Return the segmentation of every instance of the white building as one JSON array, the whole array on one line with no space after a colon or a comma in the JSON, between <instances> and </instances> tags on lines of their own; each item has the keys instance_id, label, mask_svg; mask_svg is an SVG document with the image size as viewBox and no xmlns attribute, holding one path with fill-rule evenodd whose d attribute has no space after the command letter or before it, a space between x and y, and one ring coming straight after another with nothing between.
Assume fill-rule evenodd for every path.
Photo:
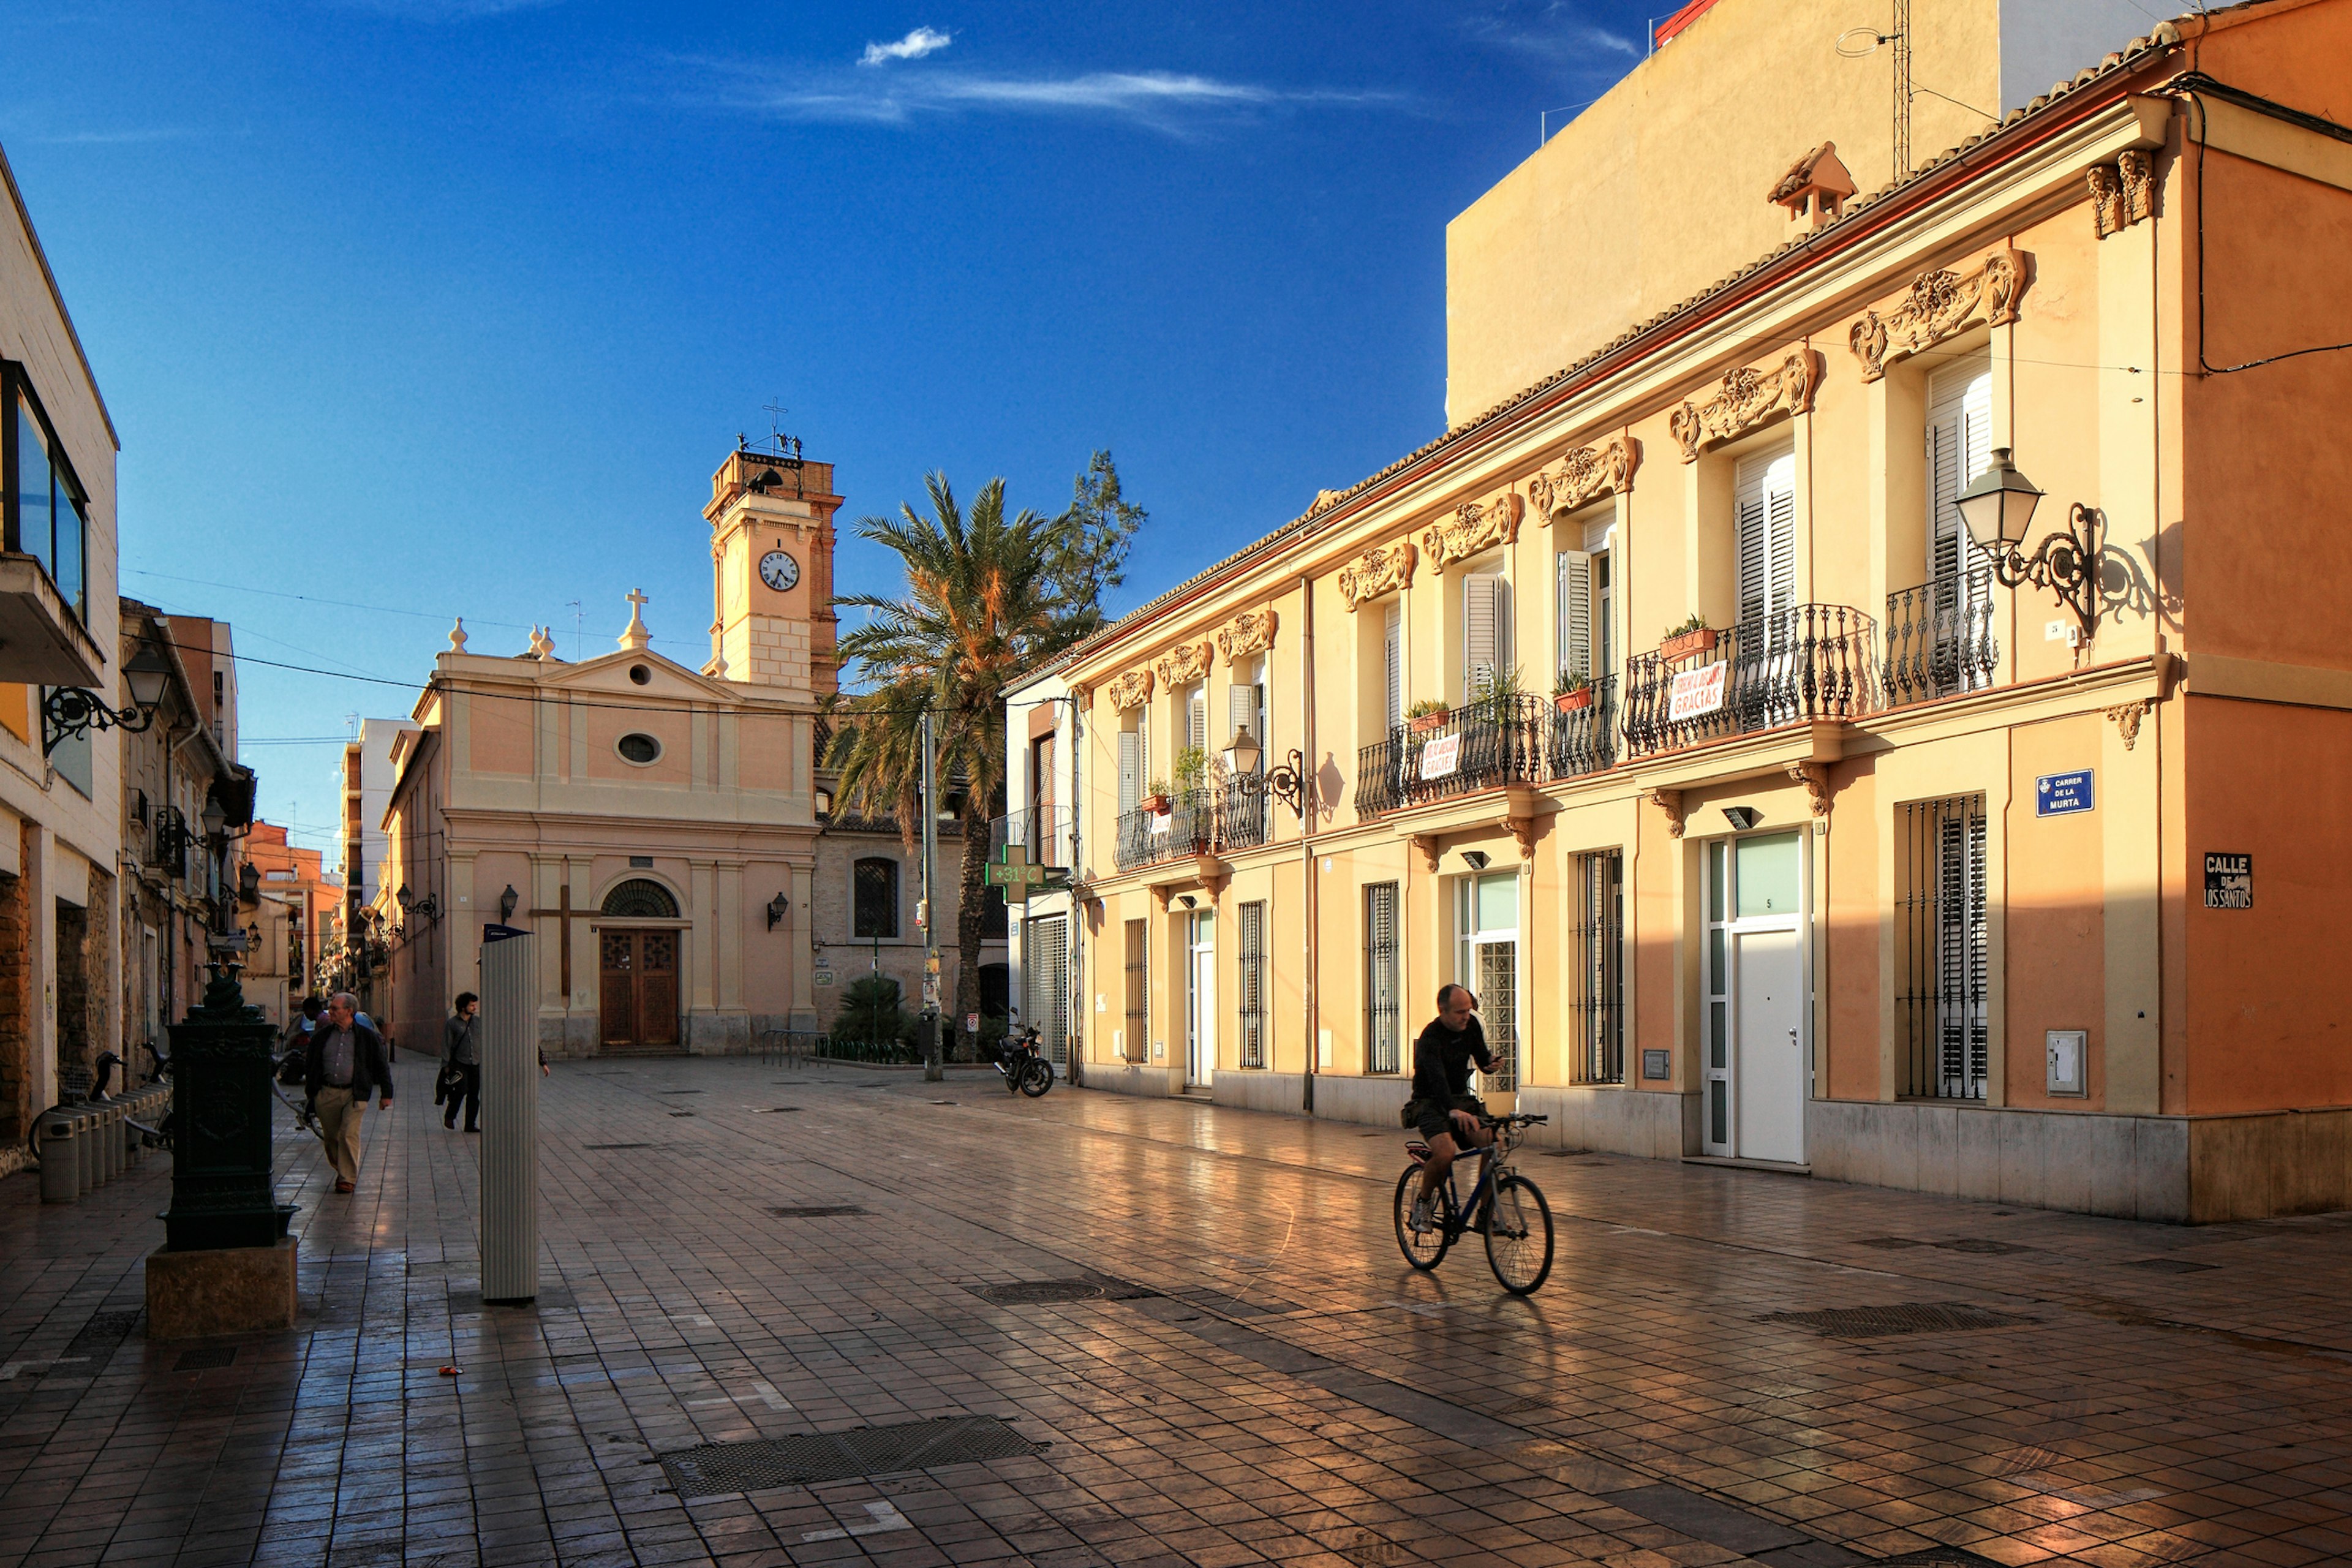
<instances>
[{"instance_id":1,"label":"white building","mask_svg":"<svg viewBox=\"0 0 2352 1568\"><path fill-rule=\"evenodd\" d=\"M336 782L342 805L341 856L339 868L344 885L346 905L368 906L382 892L381 875L389 843L383 824L395 776L392 748L400 735L416 731L421 726L407 719L370 718L361 721L358 736L345 746Z\"/></svg>"},{"instance_id":2,"label":"white building","mask_svg":"<svg viewBox=\"0 0 2352 1568\"><path fill-rule=\"evenodd\" d=\"M996 820L992 858L1003 858L1009 851L1034 863L1067 869L1078 866L1079 718L1063 673L1066 661L1057 659L1028 674L1007 690L1006 816ZM1062 1071L1075 1070L1088 1020L1076 1001L1087 932L1077 895L1070 888L1038 892L1009 907L1010 998L1022 1024L1039 1026L1043 1051Z\"/></svg>"}]
</instances>

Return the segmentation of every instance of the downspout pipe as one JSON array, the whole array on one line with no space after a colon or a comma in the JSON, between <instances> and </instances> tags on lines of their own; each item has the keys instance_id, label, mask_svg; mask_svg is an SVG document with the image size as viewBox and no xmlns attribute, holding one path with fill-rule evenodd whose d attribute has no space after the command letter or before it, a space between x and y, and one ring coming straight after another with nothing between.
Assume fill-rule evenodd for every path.
<instances>
[{"instance_id":1,"label":"downspout pipe","mask_svg":"<svg viewBox=\"0 0 2352 1568\"><path fill-rule=\"evenodd\" d=\"M1314 1115L1320 1037L1318 978L1319 947L1319 901L1313 837L1319 807L1313 782L1318 773L1313 581L1303 574L1298 580L1304 602L1302 623L1304 744L1307 775L1301 782L1301 840L1305 915L1304 929L1306 1036L1302 1110L1310 1116Z\"/></svg>"}]
</instances>

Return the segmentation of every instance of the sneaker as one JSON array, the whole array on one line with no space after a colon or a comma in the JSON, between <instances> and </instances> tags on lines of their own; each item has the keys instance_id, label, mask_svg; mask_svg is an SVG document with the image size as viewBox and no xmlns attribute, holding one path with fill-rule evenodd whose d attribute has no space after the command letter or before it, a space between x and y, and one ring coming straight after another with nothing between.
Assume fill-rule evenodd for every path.
<instances>
[{"instance_id":1,"label":"sneaker","mask_svg":"<svg viewBox=\"0 0 2352 1568\"><path fill-rule=\"evenodd\" d=\"M1433 1227L1431 1216L1433 1202L1433 1196L1425 1194L1415 1198L1412 1204L1409 1222L1409 1229L1415 1233L1424 1233Z\"/></svg>"}]
</instances>

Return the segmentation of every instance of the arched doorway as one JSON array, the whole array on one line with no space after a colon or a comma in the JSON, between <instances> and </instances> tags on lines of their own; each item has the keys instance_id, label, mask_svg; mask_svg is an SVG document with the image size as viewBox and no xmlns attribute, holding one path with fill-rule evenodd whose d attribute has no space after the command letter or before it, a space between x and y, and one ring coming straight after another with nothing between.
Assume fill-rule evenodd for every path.
<instances>
[{"instance_id":1,"label":"arched doorway","mask_svg":"<svg viewBox=\"0 0 2352 1568\"><path fill-rule=\"evenodd\" d=\"M599 927L599 1037L604 1051L675 1051L679 1042L678 988L680 932L675 926L636 927L621 921L678 920L677 900L664 885L648 879L631 879L616 884L603 900Z\"/></svg>"}]
</instances>

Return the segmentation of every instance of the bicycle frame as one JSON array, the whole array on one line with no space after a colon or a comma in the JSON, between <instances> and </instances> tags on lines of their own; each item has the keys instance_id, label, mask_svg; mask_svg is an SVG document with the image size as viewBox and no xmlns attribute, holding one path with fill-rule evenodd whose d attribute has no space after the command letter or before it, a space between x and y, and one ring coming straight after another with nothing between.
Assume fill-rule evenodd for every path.
<instances>
[{"instance_id":1,"label":"bicycle frame","mask_svg":"<svg viewBox=\"0 0 2352 1568\"><path fill-rule=\"evenodd\" d=\"M1512 1170L1506 1159L1520 1140L1520 1129L1506 1125L1494 1128L1496 1138L1491 1144L1458 1154L1447 1173L1444 1188L1452 1216L1441 1220L1450 1241L1473 1229L1472 1218L1495 1184ZM1481 1156L1480 1173L1466 1200L1459 1198L1456 1176L1461 1160L1474 1153Z\"/></svg>"}]
</instances>

